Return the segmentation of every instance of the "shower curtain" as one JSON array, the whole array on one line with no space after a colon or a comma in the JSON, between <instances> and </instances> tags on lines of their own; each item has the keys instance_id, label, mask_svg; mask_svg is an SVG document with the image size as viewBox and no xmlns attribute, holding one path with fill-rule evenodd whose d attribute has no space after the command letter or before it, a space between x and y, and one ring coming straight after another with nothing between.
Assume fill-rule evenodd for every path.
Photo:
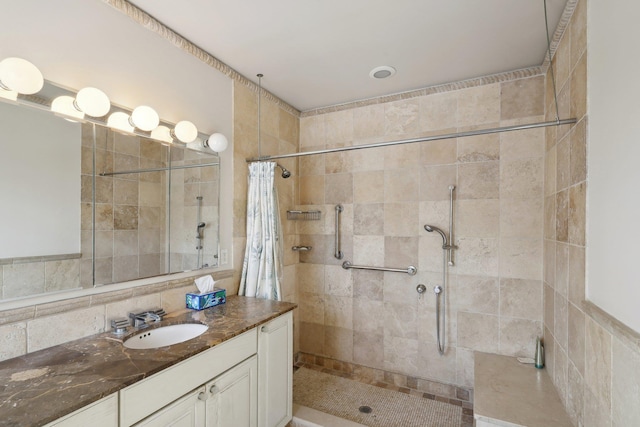
<instances>
[{"instance_id":1,"label":"shower curtain","mask_svg":"<svg viewBox=\"0 0 640 427\"><path fill-rule=\"evenodd\" d=\"M249 165L249 176L247 206L247 221L246 226L247 240L239 291L239 295L276 300L281 300L281 288L283 265L282 234L276 189L274 183L275 162L254 162Z\"/></svg>"}]
</instances>

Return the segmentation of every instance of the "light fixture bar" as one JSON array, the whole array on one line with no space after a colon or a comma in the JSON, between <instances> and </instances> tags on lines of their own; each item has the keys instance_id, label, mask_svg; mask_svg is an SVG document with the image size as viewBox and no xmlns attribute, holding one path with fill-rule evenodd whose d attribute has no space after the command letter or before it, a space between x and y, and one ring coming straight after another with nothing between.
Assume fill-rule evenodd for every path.
<instances>
[{"instance_id":1,"label":"light fixture bar","mask_svg":"<svg viewBox=\"0 0 640 427\"><path fill-rule=\"evenodd\" d=\"M312 155L316 155L347 151L391 146L430 141L459 138L521 130L540 128L545 127L576 124L577 120L576 118L562 120L510 126L454 133L432 136L392 141L343 147L286 154L259 157L246 159L246 162L265 161L287 158L292 158Z\"/></svg>"},{"instance_id":2,"label":"light fixture bar","mask_svg":"<svg viewBox=\"0 0 640 427\"><path fill-rule=\"evenodd\" d=\"M100 176L112 176L117 175L132 174L163 171L182 169L196 168L210 166L218 166L220 162L215 162L213 163L198 164L192 165L176 166L160 168L141 169L135 170L124 171L112 172L103 172L98 175Z\"/></svg>"}]
</instances>

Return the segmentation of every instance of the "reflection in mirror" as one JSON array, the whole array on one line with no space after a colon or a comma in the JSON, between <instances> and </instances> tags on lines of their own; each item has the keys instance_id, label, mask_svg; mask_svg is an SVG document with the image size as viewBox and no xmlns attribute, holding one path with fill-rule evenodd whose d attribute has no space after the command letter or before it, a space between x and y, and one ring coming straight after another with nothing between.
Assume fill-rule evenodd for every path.
<instances>
[{"instance_id":1,"label":"reflection in mirror","mask_svg":"<svg viewBox=\"0 0 640 427\"><path fill-rule=\"evenodd\" d=\"M95 184L95 284L99 285L217 265L218 239L218 157L180 147L164 145L143 137L122 134L101 126L84 125L89 135L95 127L95 146L96 175ZM83 242L90 242L92 229L91 191L88 187L92 184L92 138L83 138ZM91 251L85 252L83 244L83 257L87 260L84 264L83 277L90 277Z\"/></svg>"},{"instance_id":2,"label":"reflection in mirror","mask_svg":"<svg viewBox=\"0 0 640 427\"><path fill-rule=\"evenodd\" d=\"M93 122L72 122L50 113L46 102L22 102L0 103L0 300L7 300L100 285L218 265L219 231L219 157L209 149L196 149L198 144L164 144L144 136L119 133Z\"/></svg>"}]
</instances>

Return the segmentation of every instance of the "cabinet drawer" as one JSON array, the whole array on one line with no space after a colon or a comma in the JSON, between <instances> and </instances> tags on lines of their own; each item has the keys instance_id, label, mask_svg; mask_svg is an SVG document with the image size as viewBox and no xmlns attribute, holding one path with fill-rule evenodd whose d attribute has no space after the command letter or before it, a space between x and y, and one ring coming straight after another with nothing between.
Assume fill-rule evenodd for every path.
<instances>
[{"instance_id":1,"label":"cabinet drawer","mask_svg":"<svg viewBox=\"0 0 640 427\"><path fill-rule=\"evenodd\" d=\"M129 426L153 413L246 359L257 352L257 329L252 330L203 352L120 391L120 426Z\"/></svg>"}]
</instances>

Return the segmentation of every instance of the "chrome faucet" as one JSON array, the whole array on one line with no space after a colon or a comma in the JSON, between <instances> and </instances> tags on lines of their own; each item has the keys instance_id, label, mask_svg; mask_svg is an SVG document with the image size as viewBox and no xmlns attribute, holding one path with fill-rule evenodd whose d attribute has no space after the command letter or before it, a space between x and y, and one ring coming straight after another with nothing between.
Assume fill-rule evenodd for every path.
<instances>
[{"instance_id":1,"label":"chrome faucet","mask_svg":"<svg viewBox=\"0 0 640 427\"><path fill-rule=\"evenodd\" d=\"M147 326L152 323L160 322L167 313L161 308L155 309L136 313L129 313L129 317L131 320L131 325L137 328L143 328Z\"/></svg>"}]
</instances>

